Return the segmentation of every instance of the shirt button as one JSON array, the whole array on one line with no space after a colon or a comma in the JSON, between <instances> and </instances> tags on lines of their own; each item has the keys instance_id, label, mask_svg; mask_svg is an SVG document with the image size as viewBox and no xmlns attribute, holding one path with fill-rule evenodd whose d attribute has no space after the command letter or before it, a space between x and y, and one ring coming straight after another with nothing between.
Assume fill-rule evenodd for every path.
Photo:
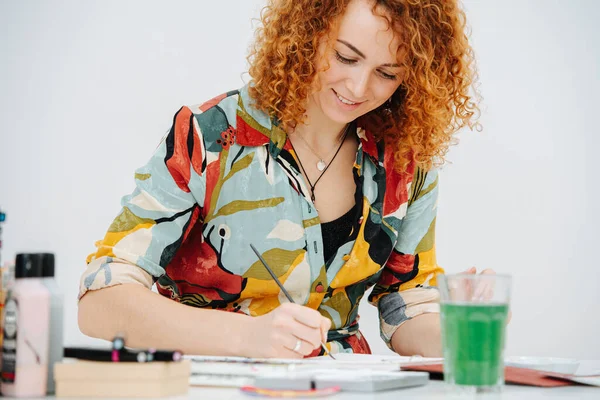
<instances>
[{"instance_id":1,"label":"shirt button","mask_svg":"<svg viewBox=\"0 0 600 400\"><path fill-rule=\"evenodd\" d=\"M318 293L322 293L324 290L324 286L320 283L316 286L315 291Z\"/></svg>"},{"instance_id":2,"label":"shirt button","mask_svg":"<svg viewBox=\"0 0 600 400\"><path fill-rule=\"evenodd\" d=\"M348 261L350 258L350 256L351 255L347 254L343 256L342 259L344 261Z\"/></svg>"}]
</instances>

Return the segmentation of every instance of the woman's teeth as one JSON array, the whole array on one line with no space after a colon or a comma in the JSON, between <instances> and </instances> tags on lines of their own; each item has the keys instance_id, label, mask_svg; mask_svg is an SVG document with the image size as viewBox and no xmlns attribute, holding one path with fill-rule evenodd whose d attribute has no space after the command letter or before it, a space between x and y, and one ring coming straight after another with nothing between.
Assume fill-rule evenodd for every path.
<instances>
[{"instance_id":1,"label":"woman's teeth","mask_svg":"<svg viewBox=\"0 0 600 400\"><path fill-rule=\"evenodd\" d=\"M358 103L352 102L344 98L338 94L337 95L338 98L342 103L350 105L354 105Z\"/></svg>"}]
</instances>

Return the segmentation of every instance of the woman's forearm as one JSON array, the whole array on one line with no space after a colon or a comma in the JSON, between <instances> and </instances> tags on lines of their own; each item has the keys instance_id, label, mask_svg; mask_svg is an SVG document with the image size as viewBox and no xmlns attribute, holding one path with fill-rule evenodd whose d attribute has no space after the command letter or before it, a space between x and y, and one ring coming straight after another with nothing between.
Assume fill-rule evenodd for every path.
<instances>
[{"instance_id":1,"label":"woman's forearm","mask_svg":"<svg viewBox=\"0 0 600 400\"><path fill-rule=\"evenodd\" d=\"M425 313L417 316L403 323L394 333L391 340L393 349L399 354L405 356L420 355L424 357L442 357L440 318L439 313Z\"/></svg>"},{"instance_id":2,"label":"woman's forearm","mask_svg":"<svg viewBox=\"0 0 600 400\"><path fill-rule=\"evenodd\" d=\"M118 334L124 335L128 347L148 348L177 349L189 354L220 355L244 355L243 336L248 324L249 316L215 310L206 310L184 305L161 296L138 284L123 284L88 292L80 299L78 314L79 329L86 335L111 341Z\"/></svg>"}]
</instances>

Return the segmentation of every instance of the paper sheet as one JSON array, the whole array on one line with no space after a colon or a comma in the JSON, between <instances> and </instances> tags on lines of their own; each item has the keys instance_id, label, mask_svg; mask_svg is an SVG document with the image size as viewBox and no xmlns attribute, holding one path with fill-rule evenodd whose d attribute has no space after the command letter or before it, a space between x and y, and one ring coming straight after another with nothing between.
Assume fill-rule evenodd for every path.
<instances>
[{"instance_id":1,"label":"paper sheet","mask_svg":"<svg viewBox=\"0 0 600 400\"><path fill-rule=\"evenodd\" d=\"M184 356L184 358L190 359L193 364L201 365L204 364L217 364L231 366L239 365L244 366L252 365L253 366L301 366L306 365L312 368L316 367L321 368L346 369L350 368L355 369L379 367L386 369L391 369L390 367L397 369L404 364L440 363L444 360L441 358L427 358L419 356L408 357L393 355L354 354L348 353L337 353L334 360L327 356L299 359L269 358L222 357L216 356Z\"/></svg>"},{"instance_id":2,"label":"paper sheet","mask_svg":"<svg viewBox=\"0 0 600 400\"><path fill-rule=\"evenodd\" d=\"M190 359L192 363L190 385L237 387L250 384L257 375L278 373L282 374L318 369L332 371L364 370L389 371L399 371L402 364L431 363L442 363L442 358L431 358L357 354L337 353L335 361L326 356L303 359L281 359L205 356L185 356L186 359Z\"/></svg>"}]
</instances>

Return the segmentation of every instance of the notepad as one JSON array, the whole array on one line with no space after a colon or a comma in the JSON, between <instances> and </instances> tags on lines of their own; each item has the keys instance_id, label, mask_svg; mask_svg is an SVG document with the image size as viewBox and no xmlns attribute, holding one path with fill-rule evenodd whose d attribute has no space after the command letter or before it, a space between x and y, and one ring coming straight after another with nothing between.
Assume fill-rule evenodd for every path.
<instances>
[{"instance_id":1,"label":"notepad","mask_svg":"<svg viewBox=\"0 0 600 400\"><path fill-rule=\"evenodd\" d=\"M295 372L284 374L266 374L255 377L254 386L258 388L273 390L296 390L325 389L335 387L339 387L341 391L356 392L374 392L426 385L429 379L428 374L423 372L389 371L374 371L369 369L355 370L318 370Z\"/></svg>"},{"instance_id":2,"label":"notepad","mask_svg":"<svg viewBox=\"0 0 600 400\"><path fill-rule=\"evenodd\" d=\"M583 376L563 374L552 372L546 372L532 369L507 366L504 373L506 384L515 384L531 386L548 387L556 387L572 385L576 383L581 383L596 386L600 386L600 376ZM422 371L432 373L431 377L440 379L443 378L443 364L434 364L432 365L408 365L401 367L405 370L410 371Z\"/></svg>"},{"instance_id":3,"label":"notepad","mask_svg":"<svg viewBox=\"0 0 600 400\"><path fill-rule=\"evenodd\" d=\"M336 361L324 356L304 359L260 358L228 357L210 356L183 356L192 362L190 384L196 386L240 387L253 384L255 377L267 374L285 374L292 371L298 372L318 370L326 370L331 372L340 371L368 370L375 371L399 371L401 366L406 364L417 365L422 365L430 363L439 363L443 359L437 358L411 357L375 355L336 353Z\"/></svg>"}]
</instances>

